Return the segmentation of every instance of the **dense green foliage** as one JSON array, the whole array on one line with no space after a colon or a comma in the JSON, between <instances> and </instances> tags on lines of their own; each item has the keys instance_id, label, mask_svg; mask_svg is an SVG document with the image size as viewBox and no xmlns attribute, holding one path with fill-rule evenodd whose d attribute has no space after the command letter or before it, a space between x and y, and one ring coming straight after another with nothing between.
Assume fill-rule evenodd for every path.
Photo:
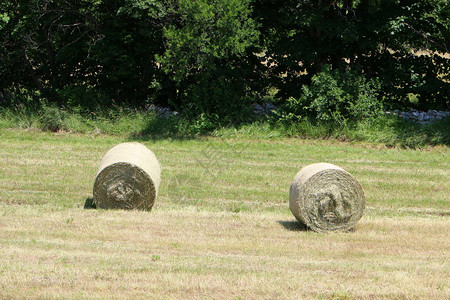
<instances>
[{"instance_id":1,"label":"dense green foliage","mask_svg":"<svg viewBox=\"0 0 450 300\"><path fill-rule=\"evenodd\" d=\"M85 106L106 105L113 103L128 103L141 104L146 101L152 91L151 83L159 74L156 66L155 53L162 51L162 42L161 29L156 29L153 25L154 18L149 14L138 16L133 10L133 1L44 1L28 0L8 1L0 5L1 13L7 16L8 22L1 27L0 35L2 40L0 54L2 63L0 67L0 88L16 93L19 88L38 91L49 101L72 106Z\"/></svg>"},{"instance_id":2,"label":"dense green foliage","mask_svg":"<svg viewBox=\"0 0 450 300\"><path fill-rule=\"evenodd\" d=\"M144 107L153 104L170 107L201 128L215 128L217 124L228 125L251 120L251 103L274 100L281 108L281 120L295 121L306 117L311 120L347 122L374 117L382 106L389 108L447 109L450 104L450 66L448 45L450 36L450 3L446 0L374 0L366 1L350 0L286 1L264 0L120 0L116 1L96 0L7 0L0 3L0 95L2 106L24 105L38 107L40 102L91 111L99 107Z\"/></svg>"},{"instance_id":3,"label":"dense green foliage","mask_svg":"<svg viewBox=\"0 0 450 300\"><path fill-rule=\"evenodd\" d=\"M415 103L419 108L438 107L445 108L449 106L450 66L448 59L435 54L449 52L447 44L450 37L450 1L429 0L420 1L385 0L363 1L292 1L259 0L254 6L262 24L261 28L272 78L283 97L299 97L302 91L300 87L311 82L311 78L321 70L326 63L334 69L344 73L346 69L357 70L369 78L379 78L384 96L389 99L390 104L409 106L407 94L412 93L419 95L419 103ZM426 50L428 55L416 54L420 50Z\"/></svg>"},{"instance_id":4,"label":"dense green foliage","mask_svg":"<svg viewBox=\"0 0 450 300\"><path fill-rule=\"evenodd\" d=\"M250 109L249 96L253 93L247 80L252 76L249 71L254 68L248 60L248 50L254 47L258 40L258 32L256 28L256 23L250 16L251 11L248 0L179 0L174 11L174 21L165 27L163 33L165 38L166 48L163 54L157 56L162 68L175 84L178 91L178 97L176 103L170 103L190 116L207 115L214 118L220 117L226 121L232 122L244 117L240 110L246 106Z\"/></svg>"},{"instance_id":5,"label":"dense green foliage","mask_svg":"<svg viewBox=\"0 0 450 300\"><path fill-rule=\"evenodd\" d=\"M302 85L302 96L297 99L293 97L289 98L276 114L280 121L294 122L300 120L304 117L322 122L328 122L333 121L342 124L348 121L359 121L379 117L382 113L382 103L379 97L379 84L376 80L366 81L365 77L357 74L356 72L346 71L342 73L337 70L332 71L329 65L325 65L324 69L312 77L311 85Z\"/></svg>"}]
</instances>

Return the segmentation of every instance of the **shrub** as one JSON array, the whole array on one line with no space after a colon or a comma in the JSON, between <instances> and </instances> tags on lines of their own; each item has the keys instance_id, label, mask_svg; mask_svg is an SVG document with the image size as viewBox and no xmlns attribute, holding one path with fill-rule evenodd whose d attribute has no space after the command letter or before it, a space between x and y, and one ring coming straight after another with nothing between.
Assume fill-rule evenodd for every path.
<instances>
[{"instance_id":1,"label":"shrub","mask_svg":"<svg viewBox=\"0 0 450 300\"><path fill-rule=\"evenodd\" d=\"M44 105L42 109L42 114L40 118L41 128L42 130L47 131L56 132L60 130L64 129L64 121L66 117L66 112L55 106L48 106Z\"/></svg>"},{"instance_id":2,"label":"shrub","mask_svg":"<svg viewBox=\"0 0 450 300\"><path fill-rule=\"evenodd\" d=\"M81 86L73 85L68 85L56 91L63 104L73 108L82 107L88 109L93 109L97 108L101 106L108 106L110 101L100 90L90 87Z\"/></svg>"},{"instance_id":3,"label":"shrub","mask_svg":"<svg viewBox=\"0 0 450 300\"><path fill-rule=\"evenodd\" d=\"M297 99L292 97L287 100L279 115L281 120L290 121L300 120L305 117L316 121L335 122L342 124L348 121L359 121L376 117L380 115L383 107L382 102L379 98L379 92L380 86L377 80L367 80L364 76L354 72L348 71L341 73L336 70L331 70L330 66L325 66L321 72L312 77L311 86L303 85L301 97Z\"/></svg>"},{"instance_id":4,"label":"shrub","mask_svg":"<svg viewBox=\"0 0 450 300\"><path fill-rule=\"evenodd\" d=\"M220 127L219 122L219 117L215 114L206 114L202 113L193 121L188 125L188 129L191 134L206 134L210 132L219 127Z\"/></svg>"},{"instance_id":5,"label":"shrub","mask_svg":"<svg viewBox=\"0 0 450 300\"><path fill-rule=\"evenodd\" d=\"M246 89L243 78L228 78L220 71L209 74L203 74L197 77L198 83L190 85L185 93L182 107L183 113L189 120L198 119L198 125L205 129L208 128L214 129L220 123L223 125L236 124L248 119L251 115L251 101Z\"/></svg>"}]
</instances>

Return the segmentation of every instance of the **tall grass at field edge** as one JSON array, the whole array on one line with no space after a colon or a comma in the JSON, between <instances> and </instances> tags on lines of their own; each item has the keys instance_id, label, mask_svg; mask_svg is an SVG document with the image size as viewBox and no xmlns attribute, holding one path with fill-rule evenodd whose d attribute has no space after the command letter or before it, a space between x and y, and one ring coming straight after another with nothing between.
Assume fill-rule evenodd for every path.
<instances>
[{"instance_id":1,"label":"tall grass at field edge","mask_svg":"<svg viewBox=\"0 0 450 300\"><path fill-rule=\"evenodd\" d=\"M357 141L394 146L413 148L435 145L450 145L450 117L439 120L429 124L422 125L405 121L395 116L386 115L373 119L358 122L341 124L332 122L324 123L312 122L306 119L295 123L287 124L265 120L260 120L245 124L223 126L217 125L215 129L206 130L200 126L198 121L184 118L179 116L165 117L158 117L154 112L146 112L142 110L117 108L101 109L94 111L82 111L78 109L63 109L52 107L43 107L38 109L22 107L13 108L0 108L0 128L11 128L59 131L88 134L103 134L127 136L133 139L178 138L205 136L262 139L285 138L332 139L344 141Z\"/></svg>"}]
</instances>

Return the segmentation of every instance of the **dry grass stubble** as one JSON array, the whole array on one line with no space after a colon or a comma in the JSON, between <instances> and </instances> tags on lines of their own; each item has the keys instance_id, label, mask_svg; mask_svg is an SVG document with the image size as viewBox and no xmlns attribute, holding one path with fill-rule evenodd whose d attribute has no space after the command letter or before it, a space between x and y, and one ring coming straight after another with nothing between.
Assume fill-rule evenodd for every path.
<instances>
[{"instance_id":1,"label":"dry grass stubble","mask_svg":"<svg viewBox=\"0 0 450 300\"><path fill-rule=\"evenodd\" d=\"M449 299L450 210L448 202L450 170L448 146L419 150L391 149L345 143L291 139L228 141L228 145L217 139L177 141L173 140L145 141L146 145L155 151L163 166L161 190L152 212L83 210L84 200L91 195L96 168L104 152L115 144L124 141L122 137L43 133L30 131L0 130L0 298L76 298L114 298L269 299L331 298L348 299ZM366 213L357 224L354 232L318 234L300 230L287 205L289 185L299 168L318 161L327 161L340 166L355 176L364 188L367 204ZM204 168L214 168L214 177Z\"/></svg>"},{"instance_id":2,"label":"dry grass stubble","mask_svg":"<svg viewBox=\"0 0 450 300\"><path fill-rule=\"evenodd\" d=\"M0 227L0 296L4 298L51 298L56 296L74 298L145 298L152 294L156 298L202 298L229 299L240 297L247 299L271 299L330 298L334 296L363 299L396 298L447 299L450 295L448 280L450 274L448 254L450 250L450 242L448 237L449 221L447 217L407 217L395 218L366 216L357 224L355 232L319 234L302 230L294 219L279 213L224 213L199 212L195 210L158 210L150 213L131 211L84 211L77 209L54 211L27 206L1 206Z\"/></svg>"}]
</instances>

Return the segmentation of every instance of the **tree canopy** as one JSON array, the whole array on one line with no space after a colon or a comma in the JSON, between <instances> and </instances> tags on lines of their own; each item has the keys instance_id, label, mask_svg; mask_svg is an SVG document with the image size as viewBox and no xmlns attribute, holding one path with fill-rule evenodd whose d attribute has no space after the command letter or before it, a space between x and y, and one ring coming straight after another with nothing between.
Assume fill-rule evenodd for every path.
<instances>
[{"instance_id":1,"label":"tree canopy","mask_svg":"<svg viewBox=\"0 0 450 300\"><path fill-rule=\"evenodd\" d=\"M115 1L101 0L8 0L0 2L0 90L13 94L20 90L37 92L48 101L62 105L83 106L121 104L141 106L153 103L174 108L194 117L203 114L214 115L220 118L239 119L251 103L261 101L269 92L282 103L292 97L301 97L307 87L313 83L314 76L322 72L357 73L368 81L375 80L379 82L378 99L391 106L423 108L448 108L450 103L450 2L446 0L333 0L302 1L298 0L119 0Z\"/></svg>"}]
</instances>

